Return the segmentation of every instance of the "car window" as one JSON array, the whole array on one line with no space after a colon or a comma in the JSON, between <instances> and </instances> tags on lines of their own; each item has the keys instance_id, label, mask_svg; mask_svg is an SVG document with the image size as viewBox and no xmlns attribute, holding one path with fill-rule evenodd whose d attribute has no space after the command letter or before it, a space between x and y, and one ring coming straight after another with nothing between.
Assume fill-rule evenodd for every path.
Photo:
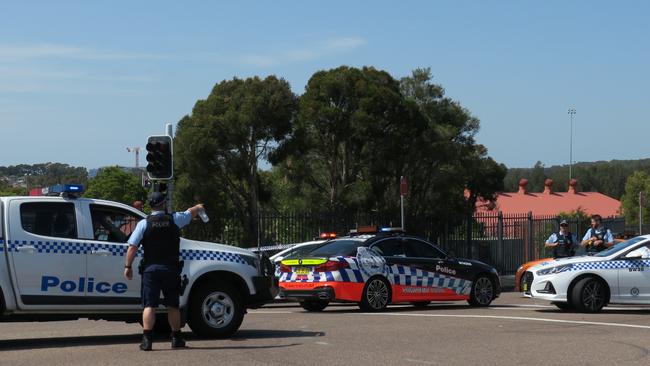
<instances>
[{"instance_id":1,"label":"car window","mask_svg":"<svg viewBox=\"0 0 650 366\"><path fill-rule=\"evenodd\" d=\"M296 248L288 252L284 257L284 259L286 259L297 258L309 253L310 252L321 245L321 243L317 243L319 244L314 244L306 245Z\"/></svg>"},{"instance_id":2,"label":"car window","mask_svg":"<svg viewBox=\"0 0 650 366\"><path fill-rule=\"evenodd\" d=\"M388 238L390 239L385 239L375 243L370 248L374 250L379 254L386 257L390 256L395 257L405 257L406 255L403 247L400 242L397 238Z\"/></svg>"},{"instance_id":3,"label":"car window","mask_svg":"<svg viewBox=\"0 0 650 366\"><path fill-rule=\"evenodd\" d=\"M134 230L141 217L128 211L113 207L91 204L90 208L93 227L93 236L94 240L103 241L126 243L128 239Z\"/></svg>"},{"instance_id":4,"label":"car window","mask_svg":"<svg viewBox=\"0 0 650 366\"><path fill-rule=\"evenodd\" d=\"M358 247L363 245L363 241L353 240L334 240L326 243L307 254L308 256L313 257L320 257L343 256L351 256L356 255Z\"/></svg>"},{"instance_id":5,"label":"car window","mask_svg":"<svg viewBox=\"0 0 650 366\"><path fill-rule=\"evenodd\" d=\"M446 256L443 252L436 248L432 245L426 242L416 239L410 238L404 240L404 245L406 254L408 257L425 258L445 258Z\"/></svg>"},{"instance_id":6,"label":"car window","mask_svg":"<svg viewBox=\"0 0 650 366\"><path fill-rule=\"evenodd\" d=\"M650 258L650 244L648 244L640 247L634 250L633 250L626 255L627 258L637 258L646 259Z\"/></svg>"},{"instance_id":7,"label":"car window","mask_svg":"<svg viewBox=\"0 0 650 366\"><path fill-rule=\"evenodd\" d=\"M65 202L28 202L20 205L21 224L23 229L28 232L39 235L63 238L77 238L77 229L74 203Z\"/></svg>"}]
</instances>

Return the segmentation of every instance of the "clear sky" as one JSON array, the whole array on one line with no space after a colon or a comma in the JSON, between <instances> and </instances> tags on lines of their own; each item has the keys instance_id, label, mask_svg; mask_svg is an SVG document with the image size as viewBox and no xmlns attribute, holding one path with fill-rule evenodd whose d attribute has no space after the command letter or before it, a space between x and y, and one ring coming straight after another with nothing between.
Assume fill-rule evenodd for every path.
<instances>
[{"instance_id":1,"label":"clear sky","mask_svg":"<svg viewBox=\"0 0 650 366\"><path fill-rule=\"evenodd\" d=\"M574 161L650 158L650 75L650 2L646 1L319 1L93 1L61 1L4 1L0 7L0 166L51 161L92 168L110 165L133 165L133 157L125 148L145 145L147 135L163 133L165 122L175 123L190 111L196 100L206 97L215 83L234 77L275 74L288 80L296 93L302 93L309 78L315 71L345 65L357 66L372 65L401 78L417 67L431 67L437 83L482 121L477 140L488 147L491 156L510 167L529 167L539 160L548 166L569 161L569 107L575 107Z\"/></svg>"}]
</instances>

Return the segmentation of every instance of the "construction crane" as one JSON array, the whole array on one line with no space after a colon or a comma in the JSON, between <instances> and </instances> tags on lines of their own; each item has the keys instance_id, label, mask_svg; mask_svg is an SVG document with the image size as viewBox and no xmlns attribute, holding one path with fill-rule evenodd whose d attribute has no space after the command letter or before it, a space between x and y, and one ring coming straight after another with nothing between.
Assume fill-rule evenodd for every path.
<instances>
[{"instance_id":1,"label":"construction crane","mask_svg":"<svg viewBox=\"0 0 650 366\"><path fill-rule=\"evenodd\" d=\"M141 147L127 147L127 152L132 153L130 152L134 152L135 154L135 168L139 168L139 155Z\"/></svg>"}]
</instances>

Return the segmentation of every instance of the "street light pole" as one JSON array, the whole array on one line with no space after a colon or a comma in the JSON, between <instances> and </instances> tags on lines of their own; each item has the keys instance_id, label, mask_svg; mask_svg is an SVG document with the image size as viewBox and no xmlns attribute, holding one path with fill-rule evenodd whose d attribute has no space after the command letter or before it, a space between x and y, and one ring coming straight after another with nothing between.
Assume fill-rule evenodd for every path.
<instances>
[{"instance_id":1,"label":"street light pole","mask_svg":"<svg viewBox=\"0 0 650 366\"><path fill-rule=\"evenodd\" d=\"M574 108L568 108L568 113L570 117L570 153L569 178L569 182L572 178L572 165L573 161L572 154L572 144L573 126L573 122L574 116L576 113L576 109Z\"/></svg>"}]
</instances>

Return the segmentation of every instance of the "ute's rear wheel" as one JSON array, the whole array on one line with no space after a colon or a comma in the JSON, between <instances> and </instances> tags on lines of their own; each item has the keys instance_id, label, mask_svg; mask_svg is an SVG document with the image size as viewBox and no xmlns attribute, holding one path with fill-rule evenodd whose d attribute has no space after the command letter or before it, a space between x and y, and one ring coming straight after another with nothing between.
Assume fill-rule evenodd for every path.
<instances>
[{"instance_id":1,"label":"ute's rear wheel","mask_svg":"<svg viewBox=\"0 0 650 366\"><path fill-rule=\"evenodd\" d=\"M328 301L316 300L306 300L301 302L300 303L301 307L306 310L312 312L318 312L323 310L327 307L329 303Z\"/></svg>"},{"instance_id":2,"label":"ute's rear wheel","mask_svg":"<svg viewBox=\"0 0 650 366\"><path fill-rule=\"evenodd\" d=\"M359 306L362 310L372 312L381 311L385 309L390 302L391 294L390 286L386 280L380 277L374 277L369 280L364 287L361 301Z\"/></svg>"},{"instance_id":3,"label":"ute's rear wheel","mask_svg":"<svg viewBox=\"0 0 650 366\"><path fill-rule=\"evenodd\" d=\"M240 293L230 286L223 284L204 284L191 293L192 295L189 309L188 320L189 325L193 332L200 336L208 338L218 338L229 337L237 331L242 323L245 311Z\"/></svg>"},{"instance_id":4,"label":"ute's rear wheel","mask_svg":"<svg viewBox=\"0 0 650 366\"><path fill-rule=\"evenodd\" d=\"M583 312L592 313L599 312L606 304L608 300L608 289L603 281L594 277L587 277L578 281L571 291L571 299L576 310Z\"/></svg>"},{"instance_id":5,"label":"ute's rear wheel","mask_svg":"<svg viewBox=\"0 0 650 366\"><path fill-rule=\"evenodd\" d=\"M495 292L494 285L492 281L488 276L482 275L477 278L472 285L470 296L468 302L471 306L482 307L488 307L495 297Z\"/></svg>"}]
</instances>

